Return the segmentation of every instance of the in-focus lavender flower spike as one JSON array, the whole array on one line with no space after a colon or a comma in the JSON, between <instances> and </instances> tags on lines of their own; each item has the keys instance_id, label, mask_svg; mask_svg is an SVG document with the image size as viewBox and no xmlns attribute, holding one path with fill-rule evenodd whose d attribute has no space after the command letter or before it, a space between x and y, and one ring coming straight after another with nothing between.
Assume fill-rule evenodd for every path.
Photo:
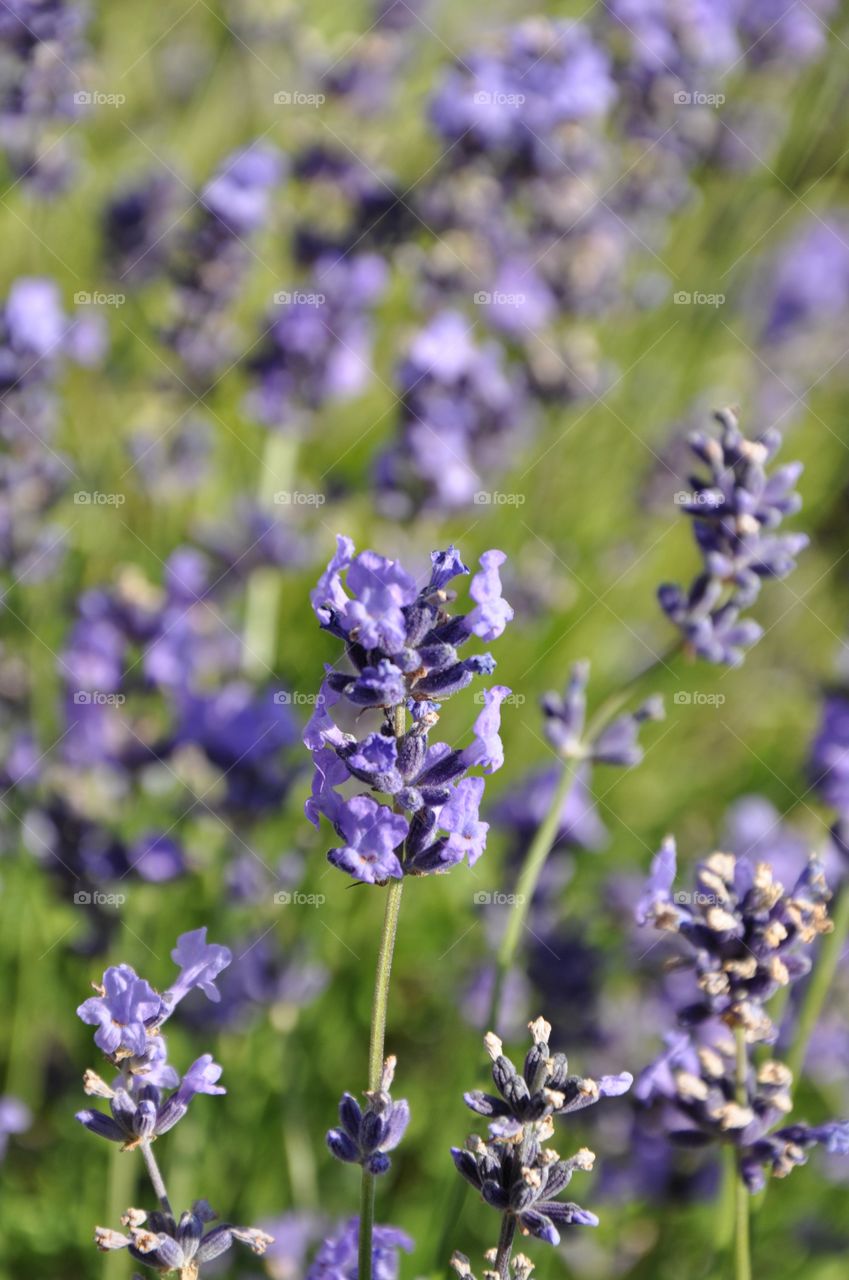
<instances>
[{"instance_id":1,"label":"in-focus lavender flower spike","mask_svg":"<svg viewBox=\"0 0 849 1280\"><path fill-rule=\"evenodd\" d=\"M391 1055L385 1062L379 1090L367 1092L368 1105L364 1110L351 1094L345 1092L339 1106L339 1127L327 1132L327 1144L332 1154L343 1162L359 1164L375 1175L385 1173L392 1164L387 1153L395 1148L401 1140L409 1122L410 1112L406 1100L393 1101L390 1094L397 1060Z\"/></svg>"},{"instance_id":2,"label":"in-focus lavender flower spike","mask_svg":"<svg viewBox=\"0 0 849 1280\"><path fill-rule=\"evenodd\" d=\"M682 964L691 968L695 981L692 1001L678 1012L682 1025L697 1026L715 1016L733 1028L741 1028L749 1042L775 1040L776 1030L763 1004L781 988L806 975L811 969L810 947L819 936L833 928L826 909L830 895L819 860L812 857L789 892L776 880L768 863L753 865L748 859L717 852L697 865L695 891L675 893L676 855L674 840L668 837L653 861L648 884L636 910L637 922L679 935L688 945L688 954Z\"/></svg>"},{"instance_id":3,"label":"in-focus lavender flower spike","mask_svg":"<svg viewBox=\"0 0 849 1280\"><path fill-rule=\"evenodd\" d=\"M111 1141L122 1143L125 1150L130 1150L143 1141L150 1141L171 1129L186 1113L191 1099L199 1093L223 1094L227 1091L216 1083L223 1069L207 1054L195 1061L172 1094L164 1100L157 1085L148 1082L131 1095L125 1088L112 1089L92 1072L87 1072L84 1083L87 1093L110 1099L111 1118L98 1111L84 1110L76 1113L76 1119L92 1132Z\"/></svg>"},{"instance_id":4,"label":"in-focus lavender flower spike","mask_svg":"<svg viewBox=\"0 0 849 1280\"><path fill-rule=\"evenodd\" d=\"M797 511L802 501L794 489L802 464L791 463L768 475L766 467L781 445L781 434L773 428L754 441L742 435L734 409L725 409L715 415L722 428L720 439L699 434L691 437L692 452L709 469L708 477L690 476L692 492L683 495L682 509L693 518L694 535L704 566L688 590L666 583L659 588L658 599L665 614L681 632L686 649L709 662L735 666L743 661L745 650L760 638L761 628L753 620L741 618L741 613L755 602L763 579L786 577L795 567L795 556L809 543L806 535L799 533L775 534L784 517Z\"/></svg>"},{"instance_id":5,"label":"in-focus lavender flower spike","mask_svg":"<svg viewBox=\"0 0 849 1280\"><path fill-rule=\"evenodd\" d=\"M349 538L338 536L337 549L312 594L313 607L322 627L343 641L352 673L328 671L303 740L313 754L315 775L305 813L317 826L322 814L330 820L345 844L327 854L330 862L362 882L378 884L404 876L444 872L465 857L473 864L484 850L488 826L478 818L484 780L467 776L473 768L490 774L504 763L500 731L501 704L511 691L497 684L477 697L484 704L474 724L472 744L460 749L429 741L430 732L439 721L440 701L465 689L475 676L491 674L496 664L489 654L461 657L460 649L473 636L492 641L502 634L514 611L503 597L499 571L505 555L494 549L483 554L470 591L474 606L468 614L454 615L447 611L455 596L448 584L469 572L455 548L433 553L430 577L423 587L398 563L370 551L357 554ZM341 729L331 713L347 701L359 716L367 709L382 712L382 724L359 739ZM337 788L352 780L389 799L389 804L363 793L343 799Z\"/></svg>"},{"instance_id":6,"label":"in-focus lavender flower spike","mask_svg":"<svg viewBox=\"0 0 849 1280\"><path fill-rule=\"evenodd\" d=\"M555 1197L568 1185L575 1170L591 1170L595 1156L586 1148L566 1160L544 1145L554 1134L553 1116L570 1114L598 1102L600 1098L620 1096L630 1088L634 1078L627 1072L594 1080L569 1073L566 1055L550 1051L551 1026L541 1017L529 1024L533 1042L520 1073L504 1054L500 1039L490 1031L483 1040L493 1065L492 1074L497 1093L475 1091L465 1094L467 1107L490 1120L488 1141L473 1135L464 1148L453 1148L451 1153L459 1173L479 1191L484 1201L505 1216L496 1268L500 1276L506 1276L515 1229L555 1245L560 1242L559 1225L597 1225L598 1217L574 1203L559 1201Z\"/></svg>"}]
</instances>

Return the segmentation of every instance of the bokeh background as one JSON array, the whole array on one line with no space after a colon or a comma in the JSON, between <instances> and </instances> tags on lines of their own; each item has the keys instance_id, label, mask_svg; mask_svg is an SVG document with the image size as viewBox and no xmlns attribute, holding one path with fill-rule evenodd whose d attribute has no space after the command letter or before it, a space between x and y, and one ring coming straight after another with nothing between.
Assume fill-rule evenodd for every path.
<instances>
[{"instance_id":1,"label":"bokeh background","mask_svg":"<svg viewBox=\"0 0 849 1280\"><path fill-rule=\"evenodd\" d=\"M551 766L536 703L587 656L596 703L672 643L654 596L659 582L689 580L698 560L676 495L687 489L686 433L724 404L739 404L745 430L783 429L782 459L803 459L801 528L812 538L794 576L764 591L755 611L767 634L739 670L669 661L643 690L666 695L667 720L649 728L641 767L593 775L591 793L554 852L545 894L509 989L511 1044L528 1016L543 1012L580 1071L640 1071L658 1050L670 1014L657 995L659 955L631 924L634 897L661 835L675 831L685 863L718 846L791 858L827 846L831 814L812 787L807 760L826 685L846 675L849 253L847 6L830 2L543 4L422 3L289 5L170 0L154 5L5 2L0 16L3 290L0 523L3 566L0 952L5 1149L0 1206L2 1280L130 1277L132 1262L95 1253L91 1234L141 1197L141 1165L75 1124L83 1068L100 1064L75 1010L107 963L127 962L163 988L177 934L204 925L235 954L221 1007L189 1002L170 1034L171 1058L182 1066L207 1049L225 1066L226 1098L202 1099L158 1149L175 1203L203 1196L234 1221L276 1223L278 1245L265 1262L232 1254L217 1275L299 1277L326 1231L357 1210L358 1179L323 1147L341 1090L362 1087L382 891L352 886L324 861L329 839L301 816L310 776L299 733L335 644L317 630L308 593L339 532L421 569L431 548L456 543L469 563L490 545L507 551L506 588L517 618L497 647L500 679L515 691L504 713L505 767L488 785L489 848L478 866L410 883L398 939L388 1039L414 1119L378 1194L378 1215L416 1240L402 1275L445 1274L446 1244L476 1258L493 1243L494 1214L469 1194L457 1219L449 1148L473 1129L461 1095L487 1078L481 1036L487 976L526 833L513 820L534 807L528 778ZM592 1145L600 1163L575 1195L598 1212L602 1226L532 1250L540 1277L721 1276L717 1168L707 1159L676 1161L623 1098L572 1126L558 1149ZM847 1166L816 1155L808 1168L771 1187L754 1218L755 1274L825 1280L845 1274ZM812 1055L798 1108L810 1121L848 1112L849 991L837 981L826 1048ZM448 741L462 740L478 708L459 700L444 713Z\"/></svg>"}]
</instances>

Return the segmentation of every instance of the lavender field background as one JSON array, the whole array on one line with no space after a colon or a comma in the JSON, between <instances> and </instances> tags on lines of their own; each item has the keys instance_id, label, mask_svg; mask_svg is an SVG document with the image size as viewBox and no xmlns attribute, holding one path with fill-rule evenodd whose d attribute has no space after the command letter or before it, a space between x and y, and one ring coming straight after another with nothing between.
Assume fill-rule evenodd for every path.
<instances>
[{"instance_id":1,"label":"lavender field background","mask_svg":"<svg viewBox=\"0 0 849 1280\"><path fill-rule=\"evenodd\" d=\"M524 1053L527 1021L542 1013L579 1074L645 1073L675 1026L662 936L634 919L652 859L666 832L675 832L683 878L713 849L770 861L785 884L817 852L840 909L847 855L831 829L849 811L849 518L849 129L849 10L833 0L618 0L592 5L397 3L292 5L166 0L157 5L0 2L0 538L3 608L0 641L0 1280L126 1280L141 1268L122 1252L98 1254L92 1232L143 1198L143 1164L75 1123L87 1066L109 1075L76 1011L108 965L130 964L159 991L172 982L177 935L201 928L233 953L215 1004L193 991L167 1035L170 1058L184 1066L208 1051L224 1068L225 1096L201 1098L156 1148L175 1205L205 1197L222 1213L275 1235L263 1258L241 1249L203 1268L202 1276L355 1277L356 1262L309 1271L318 1248L358 1211L359 1179L324 1144L343 1090L364 1090L374 968L386 888L354 882L325 859L336 836L303 816L313 773L301 735L340 643L320 629L309 598L342 533L426 578L431 550L456 545L473 572L490 547L507 553L500 580L515 615L495 646L505 764L487 782L480 816L490 824L484 856L445 875L409 876L396 947L387 1039L412 1120L377 1190L377 1221L402 1229L414 1245L374 1269L378 1280L446 1275L452 1249L479 1261L498 1236L492 1209L460 1184L449 1154L475 1127L462 1093L486 1086L485 1026L497 948L515 908L517 876L550 797L557 763L538 704L588 658L590 712L633 679L632 702L662 694L666 718L641 726L639 764L585 768L523 927L498 1014L504 1045ZM526 1244L540 1280L731 1276L720 1153L672 1148L659 1115L632 1091L567 1121L556 1147L598 1155L575 1195L601 1222L564 1228L560 1245ZM658 604L658 586L695 578L688 432L718 433L711 413L732 404L752 440L777 427L784 438L776 466L799 459L801 508L787 524L810 538L792 573L767 583L749 611L764 632L738 665L674 652L678 632ZM815 1149L808 1164L752 1198L753 1275L828 1280L846 1274L849 1156ZM849 1118L849 988L844 945L793 1096L795 1120ZM483 706L477 686L443 706L440 736L464 745ZM807 978L788 997L778 1050L792 1055Z\"/></svg>"}]
</instances>

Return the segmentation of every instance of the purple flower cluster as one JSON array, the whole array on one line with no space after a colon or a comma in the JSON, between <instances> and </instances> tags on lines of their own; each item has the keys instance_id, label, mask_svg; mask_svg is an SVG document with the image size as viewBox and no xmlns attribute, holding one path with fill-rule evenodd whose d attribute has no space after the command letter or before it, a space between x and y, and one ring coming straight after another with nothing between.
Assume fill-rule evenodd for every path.
<instances>
[{"instance_id":1,"label":"purple flower cluster","mask_svg":"<svg viewBox=\"0 0 849 1280\"><path fill-rule=\"evenodd\" d=\"M686 649L707 661L735 666L743 661L745 650L760 638L763 629L753 620L739 616L756 601L763 580L784 578L795 568L795 557L809 542L805 534L776 532L784 517L797 511L802 503L794 488L803 467L798 463L789 463L769 475L766 468L781 444L781 435L774 429L751 441L740 432L735 411L727 409L715 415L723 428L720 438L699 434L689 441L695 455L708 469L708 476L690 476L691 491L681 509L692 518L694 537L704 565L688 590L667 583L659 588L658 597L662 610L681 633Z\"/></svg>"},{"instance_id":2,"label":"purple flower cluster","mask_svg":"<svg viewBox=\"0 0 849 1280\"><path fill-rule=\"evenodd\" d=\"M14 173L34 190L45 197L66 186L74 169L64 135L88 98L78 71L87 55L86 30L89 18L89 6L79 0L11 0L0 7L0 54L4 70L0 95L0 144Z\"/></svg>"},{"instance_id":3,"label":"purple flower cluster","mask_svg":"<svg viewBox=\"0 0 849 1280\"><path fill-rule=\"evenodd\" d=\"M385 506L402 514L412 506L435 506L445 510L469 504L483 486L485 477L504 465L521 421L527 427L530 408L525 380L506 365L501 345L492 339L480 344L473 339L473 326L454 310L442 310L415 335L397 375L401 407L397 438L379 459L376 480Z\"/></svg>"},{"instance_id":4,"label":"purple flower cluster","mask_svg":"<svg viewBox=\"0 0 849 1280\"><path fill-rule=\"evenodd\" d=\"M638 1079L634 1092L639 1102L662 1112L670 1140L679 1147L697 1149L717 1144L729 1144L737 1151L741 1177L752 1194L764 1188L767 1174L782 1178L807 1160L808 1152L820 1143L830 1152L849 1156L849 1122L833 1121L814 1126L799 1122L786 1123L793 1105L791 1097L792 1074L782 1062L770 1060L748 1065L741 1092L733 1039L722 1026L704 1027L698 1039L687 1033L669 1035L665 1051Z\"/></svg>"},{"instance_id":5,"label":"purple flower cluster","mask_svg":"<svg viewBox=\"0 0 849 1280\"><path fill-rule=\"evenodd\" d=\"M50 515L76 476L73 466L52 445L59 418L58 382L67 363L95 364L103 354L105 337L101 323L82 311L69 315L64 311L58 285L47 277L20 277L13 282L0 312L0 495L0 565L18 582L30 583L46 580L57 570L63 556L65 529L50 520Z\"/></svg>"},{"instance_id":6,"label":"purple flower cluster","mask_svg":"<svg viewBox=\"0 0 849 1280\"><path fill-rule=\"evenodd\" d=\"M325 1239L306 1274L306 1280L357 1280L358 1266L359 1219L353 1216L337 1232ZM399 1251L412 1252L413 1243L409 1236L399 1229L391 1226L375 1225L373 1232L372 1265L372 1280L397 1280L399 1268Z\"/></svg>"},{"instance_id":7,"label":"purple flower cluster","mask_svg":"<svg viewBox=\"0 0 849 1280\"><path fill-rule=\"evenodd\" d=\"M775 878L771 866L764 861L754 866L748 858L717 852L697 865L694 891L673 891L677 868L675 842L669 837L653 861L650 877L635 914L638 922L678 935L687 946L680 963L692 971L696 985L695 999L677 1012L681 1024L695 1026L719 1016L727 1025L744 1030L748 1042L775 1040L776 1031L764 1005L775 993L811 971L810 946L832 927L826 910L830 896L820 863L812 857L789 892Z\"/></svg>"},{"instance_id":8,"label":"purple flower cluster","mask_svg":"<svg viewBox=\"0 0 849 1280\"><path fill-rule=\"evenodd\" d=\"M126 1249L134 1260L160 1273L179 1271L181 1276L198 1277L204 1264L218 1258L230 1249L235 1242L246 1244L254 1254L263 1255L272 1238L257 1228L243 1228L225 1222L206 1231L204 1227L218 1217L205 1200L194 1202L191 1210L183 1213L177 1222L170 1213L156 1211L149 1214L136 1209L129 1209L122 1219L127 1234L98 1226L95 1236L96 1246L103 1252Z\"/></svg>"},{"instance_id":9,"label":"purple flower cluster","mask_svg":"<svg viewBox=\"0 0 849 1280\"><path fill-rule=\"evenodd\" d=\"M549 693L542 700L545 736L560 758L624 767L634 767L642 761L643 751L639 741L640 728L646 722L663 720L664 714L663 700L654 694L632 712L624 713L605 726L599 728L588 741L586 735L586 692L590 671L589 662L574 663L564 695Z\"/></svg>"},{"instance_id":10,"label":"purple flower cluster","mask_svg":"<svg viewBox=\"0 0 849 1280\"><path fill-rule=\"evenodd\" d=\"M370 312L382 294L386 279L385 263L377 254L362 252L343 256L330 255L318 259L310 277L293 291L279 294L274 310L263 325L264 337L246 363L254 385L249 393L248 406L259 421L274 428L296 429L305 412L318 410L327 402L357 395L370 381L371 322Z\"/></svg>"},{"instance_id":11,"label":"purple flower cluster","mask_svg":"<svg viewBox=\"0 0 849 1280\"><path fill-rule=\"evenodd\" d=\"M428 739L438 721L441 701L467 687L476 675L491 675L495 664L489 653L463 658L458 650L473 636L488 642L499 637L514 613L502 594L499 569L506 556L495 549L485 553L469 590L474 606L468 614L452 616L446 608L454 597L447 584L468 571L455 548L433 553L430 577L423 587L397 562L368 551L355 555L351 540L340 535L336 553L312 594L312 605L322 627L343 642L351 673L328 670L303 740L312 752L316 775L305 813L317 825L322 814L332 822L343 843L327 855L332 864L365 883L382 883L391 878L445 871L466 857L472 865L484 851L488 826L478 818L484 779L466 776L475 767L489 773L501 767L500 706L509 689L496 685L482 695L483 708L474 723L472 744L460 750ZM342 730L329 711L381 712L382 726L360 739ZM362 793L344 799L337 789L350 780L366 784L372 791L389 797L389 804Z\"/></svg>"},{"instance_id":12,"label":"purple flower cluster","mask_svg":"<svg viewBox=\"0 0 849 1280\"><path fill-rule=\"evenodd\" d=\"M565 1161L544 1144L554 1135L553 1117L572 1114L598 1102L603 1097L617 1097L629 1090L634 1078L627 1072L594 1080L569 1073L566 1055L550 1051L551 1026L541 1017L529 1024L533 1042L521 1073L503 1053L501 1041L490 1031L483 1041L493 1064L492 1073L497 1095L476 1091L465 1094L467 1107L490 1120L488 1141L473 1135L464 1148L452 1148L451 1154L459 1173L480 1193L484 1201L509 1219L516 1228L556 1246L560 1240L559 1225L597 1225L598 1217L576 1204L555 1199L569 1183L575 1170L591 1170L595 1155L585 1148Z\"/></svg>"},{"instance_id":13,"label":"purple flower cluster","mask_svg":"<svg viewBox=\"0 0 849 1280\"><path fill-rule=\"evenodd\" d=\"M130 1208L122 1220L126 1234L98 1226L94 1240L101 1252L126 1249L134 1259L158 1271L180 1270L181 1274L199 1276L201 1265L226 1252L236 1240L248 1244L257 1255L263 1253L272 1238L257 1229L221 1224L205 1233L205 1226L217 1217L206 1201L199 1201L176 1221L149 1145L181 1121L195 1095L226 1093L218 1084L222 1069L208 1053L198 1058L181 1079L167 1060L167 1048L160 1030L179 1004L195 988L215 1002L221 999L215 981L232 960L228 947L207 943L205 927L181 935L171 955L180 972L161 996L127 964L107 968L97 995L83 1002L76 1011L83 1022L96 1028L94 1042L120 1074L111 1086L90 1070L84 1074L85 1093L109 1100L111 1115L89 1109L77 1113L76 1119L92 1133L122 1145L124 1152L141 1147L161 1208L152 1214Z\"/></svg>"},{"instance_id":14,"label":"purple flower cluster","mask_svg":"<svg viewBox=\"0 0 849 1280\"><path fill-rule=\"evenodd\" d=\"M380 1175L389 1169L391 1162L387 1153L399 1144L409 1123L410 1111L406 1100L393 1101L390 1092L397 1060L390 1056L385 1062L379 1088L366 1094L367 1106L364 1111L350 1093L344 1093L339 1108L339 1127L327 1132L327 1144L332 1154L340 1161L359 1164L371 1174Z\"/></svg>"}]
</instances>

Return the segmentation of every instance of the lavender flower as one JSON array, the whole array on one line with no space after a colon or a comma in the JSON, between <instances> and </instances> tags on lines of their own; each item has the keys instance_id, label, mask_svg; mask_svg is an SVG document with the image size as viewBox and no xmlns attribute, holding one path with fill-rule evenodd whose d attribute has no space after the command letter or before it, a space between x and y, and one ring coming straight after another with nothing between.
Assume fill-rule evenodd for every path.
<instances>
[{"instance_id":1,"label":"lavender flower","mask_svg":"<svg viewBox=\"0 0 849 1280\"><path fill-rule=\"evenodd\" d=\"M555 1197L568 1185L575 1170L587 1170L593 1167L594 1155L585 1148L565 1161L544 1145L554 1133L553 1117L572 1113L598 1102L600 1098L620 1096L629 1089L634 1079L628 1072L595 1080L569 1074L567 1059L562 1053L552 1054L549 1047L551 1027L542 1017L529 1024L533 1041L521 1074L503 1053L501 1041L490 1031L483 1040L493 1064L493 1078L498 1094L475 1091L465 1094L466 1105L478 1114L491 1118L488 1141L473 1135L464 1149L451 1148L457 1171L479 1191L485 1201L505 1216L511 1225L509 1240L515 1228L555 1245L560 1241L558 1225L598 1225L596 1216L574 1203L558 1201Z\"/></svg>"},{"instance_id":2,"label":"lavender flower","mask_svg":"<svg viewBox=\"0 0 849 1280\"><path fill-rule=\"evenodd\" d=\"M150 1141L171 1129L186 1114L190 1102L198 1093L222 1094L227 1091L216 1084L223 1068L213 1062L211 1055L207 1054L196 1060L173 1092L164 1099L157 1084L147 1083L136 1089L132 1095L124 1088L112 1089L92 1072L86 1073L85 1092L109 1099L111 1117L91 1109L76 1113L76 1119L92 1132L111 1141L122 1143L124 1150L130 1150L144 1141Z\"/></svg>"},{"instance_id":3,"label":"lavender flower","mask_svg":"<svg viewBox=\"0 0 849 1280\"><path fill-rule=\"evenodd\" d=\"M161 1212L146 1213L137 1209L128 1209L122 1220L128 1234L101 1227L96 1228L95 1239L98 1249L105 1252L127 1249L133 1259L161 1273L179 1271L181 1277L194 1278L200 1275L204 1264L225 1254L235 1242L246 1244L254 1254L262 1255L273 1239L257 1228L237 1227L225 1222L205 1232L205 1226L217 1217L206 1200L194 1202L191 1210L182 1214L178 1222L169 1213Z\"/></svg>"},{"instance_id":4,"label":"lavender flower","mask_svg":"<svg viewBox=\"0 0 849 1280\"><path fill-rule=\"evenodd\" d=\"M350 1219L334 1234L324 1241L306 1274L306 1280L357 1280L358 1265L359 1219L356 1215ZM409 1236L398 1228L389 1226L375 1225L373 1231L372 1256L372 1280L397 1280L399 1267L398 1252L402 1249L406 1252L412 1252L413 1243Z\"/></svg>"},{"instance_id":5,"label":"lavender flower","mask_svg":"<svg viewBox=\"0 0 849 1280\"><path fill-rule=\"evenodd\" d=\"M368 1105L364 1111L351 1094L345 1092L339 1106L340 1126L327 1132L327 1144L332 1154L343 1162L359 1164L370 1173L376 1175L384 1173L389 1169L391 1162L387 1153L395 1148L401 1140L409 1122L410 1112L406 1100L393 1101L390 1092L397 1060L390 1056L385 1062L379 1090L367 1092Z\"/></svg>"},{"instance_id":6,"label":"lavender flower","mask_svg":"<svg viewBox=\"0 0 849 1280\"><path fill-rule=\"evenodd\" d=\"M32 1115L29 1108L19 1099L11 1095L1 1095L0 1100L0 1163L4 1159L7 1151L9 1137L25 1132L32 1123Z\"/></svg>"},{"instance_id":7,"label":"lavender flower","mask_svg":"<svg viewBox=\"0 0 849 1280\"><path fill-rule=\"evenodd\" d=\"M588 661L573 664L569 682L563 695L548 693L542 701L546 737L561 758L632 768L642 762L643 752L638 740L640 727L645 722L662 720L665 715L662 699L654 694L633 712L621 715L597 731L590 740L586 740L586 692L590 669Z\"/></svg>"},{"instance_id":8,"label":"lavender flower","mask_svg":"<svg viewBox=\"0 0 849 1280\"><path fill-rule=\"evenodd\" d=\"M751 864L750 860L716 852L697 866L695 892L673 893L676 870L676 844L669 836L653 861L649 881L636 910L637 922L678 934L688 946L683 961L692 971L696 982L695 1000L678 1013L683 1026L696 1026L717 1015L729 1026L742 1028L748 1041L775 1040L776 1030L762 1004L776 992L809 972L812 963L807 950L818 936L833 928L827 914L828 891L819 861L812 857L789 893L776 879L768 863Z\"/></svg>"},{"instance_id":9,"label":"lavender flower","mask_svg":"<svg viewBox=\"0 0 849 1280\"><path fill-rule=\"evenodd\" d=\"M728 408L715 416L723 428L720 440L698 434L690 439L693 452L709 469L709 477L691 476L692 492L681 508L693 518L694 537L703 560L703 569L688 591L666 584L657 593L663 612L680 629L686 648L707 661L734 666L742 663L745 649L757 641L763 632L756 622L739 616L755 602L763 579L786 577L795 566L795 557L809 542L805 534L775 534L784 517L797 511L802 502L793 489L801 471L801 463L787 464L768 477L765 467L782 443L778 431L767 431L756 441L747 440L740 432L735 412Z\"/></svg>"},{"instance_id":10,"label":"lavender flower","mask_svg":"<svg viewBox=\"0 0 849 1280\"><path fill-rule=\"evenodd\" d=\"M189 991L198 986L211 999L219 998L213 979L230 963L231 953L226 947L206 943L206 928L180 935L172 957L181 968L176 980L163 996L158 995L145 979L140 978L130 966L124 964L107 969L97 995L88 999L78 1007L77 1014L86 1024L96 1026L95 1042L113 1064L129 1077L144 1073L150 1063L156 1061L161 1044L160 1028Z\"/></svg>"},{"instance_id":11,"label":"lavender flower","mask_svg":"<svg viewBox=\"0 0 849 1280\"><path fill-rule=\"evenodd\" d=\"M670 1140L684 1148L698 1148L712 1144L730 1144L736 1149L742 1178L750 1193L763 1189L766 1173L782 1178L807 1160L808 1151L822 1143L828 1151L849 1156L849 1122L833 1121L815 1126L786 1120L791 1108L792 1073L781 1061L765 1060L756 1067L748 1063L742 1095L733 1040L722 1027L713 1027L708 1035L703 1031L699 1042L687 1034L671 1037L662 1056L642 1073L634 1093L643 1105L660 1104L666 1109Z\"/></svg>"},{"instance_id":12,"label":"lavender flower","mask_svg":"<svg viewBox=\"0 0 849 1280\"><path fill-rule=\"evenodd\" d=\"M466 776L472 768L492 772L501 767L500 705L510 691L499 685L482 694L483 708L474 723L472 744L460 749L427 741L440 716L438 701L465 689L476 675L491 673L495 665L489 654L462 658L459 650L473 635L489 640L499 637L514 613L502 596L499 569L505 557L498 551L486 552L470 587L474 608L466 615L451 616L446 608L454 596L446 587L457 576L469 572L454 548L433 553L430 579L423 589L400 564L368 551L355 556L351 540L339 536L337 550L311 597L321 626L344 642L354 673L328 672L303 740L313 753L315 777L305 813L317 825L322 814L331 821L344 844L328 853L329 861L365 883L380 883L399 876L444 871L467 856L470 865L483 853L488 825L478 819L484 781ZM360 739L342 731L330 712L347 704L382 712L382 727ZM392 807L363 793L343 800L337 788L351 778L392 799Z\"/></svg>"}]
</instances>

